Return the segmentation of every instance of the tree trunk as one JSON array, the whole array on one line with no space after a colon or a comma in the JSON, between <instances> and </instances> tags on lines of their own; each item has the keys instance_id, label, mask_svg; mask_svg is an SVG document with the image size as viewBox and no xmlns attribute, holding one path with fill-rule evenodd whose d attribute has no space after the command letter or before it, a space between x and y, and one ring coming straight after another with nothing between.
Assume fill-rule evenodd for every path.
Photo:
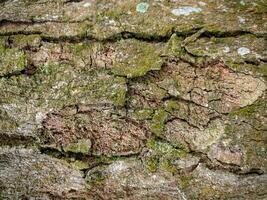
<instances>
[{"instance_id":1,"label":"tree trunk","mask_svg":"<svg viewBox=\"0 0 267 200\"><path fill-rule=\"evenodd\" d=\"M267 126L266 101L266 64L267 58L266 39L267 35L266 12L265 0L229 1L225 0L181 1L176 0L170 1L78 0L5 0L0 3L0 199L116 199L139 200L156 199L160 200L229 199L267 199L267 171L266 134Z\"/></svg>"}]
</instances>

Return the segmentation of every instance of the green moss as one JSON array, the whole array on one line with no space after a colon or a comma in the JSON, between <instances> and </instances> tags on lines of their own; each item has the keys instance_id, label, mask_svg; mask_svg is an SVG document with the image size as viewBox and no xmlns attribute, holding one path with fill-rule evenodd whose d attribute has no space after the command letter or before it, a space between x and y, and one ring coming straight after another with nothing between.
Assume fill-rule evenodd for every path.
<instances>
[{"instance_id":1,"label":"green moss","mask_svg":"<svg viewBox=\"0 0 267 200\"><path fill-rule=\"evenodd\" d=\"M115 81L119 83L117 87L118 88L114 88L113 87L114 91L115 92L111 93L111 98L113 102L116 106L124 106L126 101L126 91L127 93L126 86L126 82L125 78L121 77L116 77ZM123 86L125 87L122 87Z\"/></svg>"},{"instance_id":2,"label":"green moss","mask_svg":"<svg viewBox=\"0 0 267 200\"><path fill-rule=\"evenodd\" d=\"M165 128L165 121L167 120L168 114L164 109L160 109L156 111L150 124L150 130L155 134L158 136L162 136L164 134Z\"/></svg>"},{"instance_id":3,"label":"green moss","mask_svg":"<svg viewBox=\"0 0 267 200\"><path fill-rule=\"evenodd\" d=\"M94 172L92 175L91 173L90 179L91 177L90 182L95 184L96 183L100 181L104 180L104 176L102 172L101 171L98 171Z\"/></svg>"},{"instance_id":4,"label":"green moss","mask_svg":"<svg viewBox=\"0 0 267 200\"><path fill-rule=\"evenodd\" d=\"M173 100L171 100L167 102L166 107L166 111L171 112L175 110L179 110L180 108L180 106L177 101Z\"/></svg>"},{"instance_id":5,"label":"green moss","mask_svg":"<svg viewBox=\"0 0 267 200\"><path fill-rule=\"evenodd\" d=\"M173 34L169 40L166 46L165 50L165 54L167 55L171 55L179 57L182 52L182 46L181 48L182 40L182 39L175 34Z\"/></svg>"},{"instance_id":6,"label":"green moss","mask_svg":"<svg viewBox=\"0 0 267 200\"><path fill-rule=\"evenodd\" d=\"M147 147L153 150L158 154L166 155L170 155L172 157L180 157L186 155L186 152L182 149L177 149L173 147L173 146L169 144L156 139L152 139L147 142Z\"/></svg>"},{"instance_id":7,"label":"green moss","mask_svg":"<svg viewBox=\"0 0 267 200\"><path fill-rule=\"evenodd\" d=\"M91 45L90 45L86 43L80 43L76 44L69 44L68 48L69 46L70 51L76 55L81 56L81 55L83 52L84 51L89 50L91 49Z\"/></svg>"},{"instance_id":8,"label":"green moss","mask_svg":"<svg viewBox=\"0 0 267 200\"><path fill-rule=\"evenodd\" d=\"M100 183L105 180L106 176L104 173L104 172L106 168L106 166L101 166L94 168L87 173L89 174L87 174L85 179L88 184L92 186L93 186Z\"/></svg>"},{"instance_id":9,"label":"green moss","mask_svg":"<svg viewBox=\"0 0 267 200\"><path fill-rule=\"evenodd\" d=\"M227 124L224 129L224 133L227 135L231 135L234 131L234 127L230 124Z\"/></svg>"},{"instance_id":10,"label":"green moss","mask_svg":"<svg viewBox=\"0 0 267 200\"><path fill-rule=\"evenodd\" d=\"M259 75L265 78L266 81L267 79L267 64L262 64L257 66L250 64L238 63L231 61L227 61L227 65L232 69L235 71L240 72L244 72L249 71L253 73L255 75Z\"/></svg>"},{"instance_id":11,"label":"green moss","mask_svg":"<svg viewBox=\"0 0 267 200\"><path fill-rule=\"evenodd\" d=\"M111 19L116 20L116 21L120 20L121 13L117 10L110 10L106 12L105 11L105 15Z\"/></svg>"},{"instance_id":12,"label":"green moss","mask_svg":"<svg viewBox=\"0 0 267 200\"><path fill-rule=\"evenodd\" d=\"M193 176L191 175L187 175L189 176L179 176L179 184L180 184L182 188L184 188L188 187L190 183L193 178Z\"/></svg>"},{"instance_id":13,"label":"green moss","mask_svg":"<svg viewBox=\"0 0 267 200\"><path fill-rule=\"evenodd\" d=\"M90 153L91 143L91 141L90 140L82 139L80 140L76 143L71 143L64 147L63 148L64 151L67 152L77 153L88 154Z\"/></svg>"},{"instance_id":14,"label":"green moss","mask_svg":"<svg viewBox=\"0 0 267 200\"><path fill-rule=\"evenodd\" d=\"M174 159L166 157L163 159L161 160L163 161L161 161L159 166L163 169L174 174L178 172L178 171L174 164L173 163Z\"/></svg>"},{"instance_id":15,"label":"green moss","mask_svg":"<svg viewBox=\"0 0 267 200\"><path fill-rule=\"evenodd\" d=\"M88 169L89 168L89 164L86 162L81 161L77 160L75 162L71 163L71 165L74 169L81 170Z\"/></svg>"},{"instance_id":16,"label":"green moss","mask_svg":"<svg viewBox=\"0 0 267 200\"><path fill-rule=\"evenodd\" d=\"M2 51L1 48L5 48L5 44L6 45L8 40L8 36L0 36L0 53Z\"/></svg>"},{"instance_id":17,"label":"green moss","mask_svg":"<svg viewBox=\"0 0 267 200\"><path fill-rule=\"evenodd\" d=\"M152 173L157 171L159 164L159 159L155 156L156 157L151 157L147 158L145 165L147 170L150 172L152 172Z\"/></svg>"},{"instance_id":18,"label":"green moss","mask_svg":"<svg viewBox=\"0 0 267 200\"><path fill-rule=\"evenodd\" d=\"M50 63L50 64L38 67L38 69L33 78L36 82L35 93L37 96L41 96L45 95L46 99L50 95L49 102L40 100L38 103L46 103L53 104L54 108L56 107L60 107L68 102L70 104L74 104L77 102L83 102L98 103L101 101L105 103L111 103L117 106L122 106L125 104L127 87L125 78L121 77L114 77L113 75L109 75L108 72L103 69L91 70L84 70L76 69L69 65L63 64ZM55 91L59 92L56 95Z\"/></svg>"},{"instance_id":19,"label":"green moss","mask_svg":"<svg viewBox=\"0 0 267 200\"><path fill-rule=\"evenodd\" d=\"M231 122L231 123L227 125L225 129L225 133L228 134L234 133L236 132L235 128L237 127L235 123L236 119L240 119L249 123L250 124L252 124L255 129L261 130L265 130L267 126L266 127L266 123L264 123L264 120L261 120L261 117L265 115L266 107L267 107L266 102L267 101L263 98L261 98L253 104L240 109L229 113L229 118Z\"/></svg>"},{"instance_id":20,"label":"green moss","mask_svg":"<svg viewBox=\"0 0 267 200\"><path fill-rule=\"evenodd\" d=\"M255 114L253 113L264 111L266 108L266 102L263 100L259 100L259 101L253 104L240 109L236 111L231 112L229 115L231 117L238 116L251 118L252 114Z\"/></svg>"},{"instance_id":21,"label":"green moss","mask_svg":"<svg viewBox=\"0 0 267 200\"><path fill-rule=\"evenodd\" d=\"M124 40L120 41L118 47L117 45L118 57L116 58L116 62L113 67L112 71L114 74L122 76L126 76L127 78L131 78L143 76L149 71L154 70L160 70L163 63L161 58L159 55L158 50L154 44L143 42L133 39L127 39L129 40Z\"/></svg>"},{"instance_id":22,"label":"green moss","mask_svg":"<svg viewBox=\"0 0 267 200\"><path fill-rule=\"evenodd\" d=\"M100 77L99 77L86 86L84 89L88 91L95 91L91 94L95 99L99 99L101 97L105 97L111 101L116 105L118 106L122 106L125 104L126 100L126 82L125 78L121 77L112 77L112 76L104 79Z\"/></svg>"},{"instance_id":23,"label":"green moss","mask_svg":"<svg viewBox=\"0 0 267 200\"><path fill-rule=\"evenodd\" d=\"M111 163L115 161L123 159L124 158L122 158L118 156L111 156L99 155L101 156L97 155L98 156L94 155L94 161L98 163Z\"/></svg>"},{"instance_id":24,"label":"green moss","mask_svg":"<svg viewBox=\"0 0 267 200\"><path fill-rule=\"evenodd\" d=\"M172 173L178 172L173 162L177 159L181 157L183 157L188 153L182 149L177 149L172 146L169 144L156 139L152 139L147 142L147 146L154 154L154 156L147 159L147 168L150 171L156 170L159 166L162 170L163 169Z\"/></svg>"},{"instance_id":25,"label":"green moss","mask_svg":"<svg viewBox=\"0 0 267 200\"><path fill-rule=\"evenodd\" d=\"M23 70L26 66L26 58L25 53L16 48L5 48L5 46L4 45L0 45L0 76L2 76L6 74L11 74L9 73L17 72Z\"/></svg>"},{"instance_id":26,"label":"green moss","mask_svg":"<svg viewBox=\"0 0 267 200\"><path fill-rule=\"evenodd\" d=\"M259 13L266 13L267 9L267 7L266 2L262 1L256 1L258 2L254 4L255 8L258 14Z\"/></svg>"},{"instance_id":27,"label":"green moss","mask_svg":"<svg viewBox=\"0 0 267 200\"><path fill-rule=\"evenodd\" d=\"M14 45L16 47L20 48L20 49L26 46L34 46L36 47L40 45L41 41L41 37L38 35L14 35L16 36L11 36L10 39L13 43L11 44Z\"/></svg>"},{"instance_id":28,"label":"green moss","mask_svg":"<svg viewBox=\"0 0 267 200\"><path fill-rule=\"evenodd\" d=\"M170 23L166 24L163 25L165 26L159 25L160 27L158 31L159 36L163 36L163 37L171 35L175 27L175 25Z\"/></svg>"},{"instance_id":29,"label":"green moss","mask_svg":"<svg viewBox=\"0 0 267 200\"><path fill-rule=\"evenodd\" d=\"M133 114L133 117L139 120L146 120L151 119L154 111L152 110L154 109L147 108L145 109L143 109L135 110Z\"/></svg>"},{"instance_id":30,"label":"green moss","mask_svg":"<svg viewBox=\"0 0 267 200\"><path fill-rule=\"evenodd\" d=\"M55 74L55 73L58 69L59 66L56 64L51 63L51 64L39 66L37 70L37 76L40 75L51 75Z\"/></svg>"}]
</instances>

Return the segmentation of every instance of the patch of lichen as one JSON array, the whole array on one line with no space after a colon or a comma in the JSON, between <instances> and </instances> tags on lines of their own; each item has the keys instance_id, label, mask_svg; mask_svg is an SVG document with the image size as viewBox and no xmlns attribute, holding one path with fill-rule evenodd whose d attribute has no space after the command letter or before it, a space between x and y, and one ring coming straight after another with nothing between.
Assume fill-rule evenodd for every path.
<instances>
[{"instance_id":1,"label":"patch of lichen","mask_svg":"<svg viewBox=\"0 0 267 200\"><path fill-rule=\"evenodd\" d=\"M143 76L149 71L154 70L160 70L163 63L159 53L160 46L157 46L154 44L134 39L123 40L119 41L117 48L116 46L117 52L116 61L114 64L112 71L115 75L125 76L128 78L133 78Z\"/></svg>"},{"instance_id":2,"label":"patch of lichen","mask_svg":"<svg viewBox=\"0 0 267 200\"><path fill-rule=\"evenodd\" d=\"M159 168L163 169L170 172L175 173L177 172L177 168L175 166L173 162L177 159L183 157L187 154L185 150L183 149L179 149L175 148L171 145L170 144L157 139L150 139L147 143L146 147L152 151L152 156L146 158L146 167L150 172L154 172Z\"/></svg>"}]
</instances>

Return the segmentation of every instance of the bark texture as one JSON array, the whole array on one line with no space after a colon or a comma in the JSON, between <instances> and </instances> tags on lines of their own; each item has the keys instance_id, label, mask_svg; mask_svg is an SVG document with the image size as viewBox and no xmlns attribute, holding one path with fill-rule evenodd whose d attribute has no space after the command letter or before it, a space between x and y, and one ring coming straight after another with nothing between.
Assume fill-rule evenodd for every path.
<instances>
[{"instance_id":1,"label":"bark texture","mask_svg":"<svg viewBox=\"0 0 267 200\"><path fill-rule=\"evenodd\" d=\"M267 199L267 175L267 107L266 103L267 57L266 39L267 35L267 2L263 0L205 0L199 1L161 0L155 1L95 0L1 0L0 4L0 199L42 200L63 199L106 200L113 199L139 200L248 199Z\"/></svg>"}]
</instances>

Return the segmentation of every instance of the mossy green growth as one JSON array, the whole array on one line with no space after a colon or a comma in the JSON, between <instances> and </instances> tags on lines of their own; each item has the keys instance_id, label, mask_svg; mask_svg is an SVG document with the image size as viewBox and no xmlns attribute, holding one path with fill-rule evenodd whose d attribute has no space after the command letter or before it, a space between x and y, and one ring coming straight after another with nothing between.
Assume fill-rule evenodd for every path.
<instances>
[{"instance_id":1,"label":"mossy green growth","mask_svg":"<svg viewBox=\"0 0 267 200\"><path fill-rule=\"evenodd\" d=\"M193 175L182 175L184 176L179 176L179 180L178 181L182 188L187 188L185 187L189 186L190 182L193 178Z\"/></svg>"},{"instance_id":2,"label":"mossy green growth","mask_svg":"<svg viewBox=\"0 0 267 200\"><path fill-rule=\"evenodd\" d=\"M86 162L81 161L77 160L76 161L71 163L71 166L75 169L80 170L84 170L89 168L89 164Z\"/></svg>"},{"instance_id":3,"label":"mossy green growth","mask_svg":"<svg viewBox=\"0 0 267 200\"><path fill-rule=\"evenodd\" d=\"M37 47L41 44L41 37L38 35L14 35L16 36L11 36L10 39L13 43L11 44L14 45L16 47L20 48L20 49L26 46Z\"/></svg>"},{"instance_id":4,"label":"mossy green growth","mask_svg":"<svg viewBox=\"0 0 267 200\"><path fill-rule=\"evenodd\" d=\"M157 153L157 154L164 155L168 155L172 157L181 157L186 155L186 152L182 149L177 149L173 147L173 146L168 143L161 141L157 139L152 139L147 142L147 147L151 149Z\"/></svg>"},{"instance_id":5,"label":"mossy green growth","mask_svg":"<svg viewBox=\"0 0 267 200\"><path fill-rule=\"evenodd\" d=\"M105 181L106 176L104 172L107 167L108 166L101 166L94 168L88 172L85 178L86 182L90 185L92 186L102 182L104 179Z\"/></svg>"},{"instance_id":6,"label":"mossy green growth","mask_svg":"<svg viewBox=\"0 0 267 200\"><path fill-rule=\"evenodd\" d=\"M153 112L153 109L147 108L145 108L143 109L134 110L133 115L133 117L139 120L148 120L152 118L154 110Z\"/></svg>"},{"instance_id":7,"label":"mossy green growth","mask_svg":"<svg viewBox=\"0 0 267 200\"><path fill-rule=\"evenodd\" d=\"M98 155L93 155L94 162L99 163L104 163L109 164L114 162L115 161L127 159L128 158L126 158L119 156L114 156Z\"/></svg>"},{"instance_id":8,"label":"mossy green growth","mask_svg":"<svg viewBox=\"0 0 267 200\"><path fill-rule=\"evenodd\" d=\"M167 102L166 107L166 111L171 112L177 110L181 109L180 108L180 106L177 101L173 100L171 100Z\"/></svg>"},{"instance_id":9,"label":"mossy green growth","mask_svg":"<svg viewBox=\"0 0 267 200\"><path fill-rule=\"evenodd\" d=\"M70 51L76 55L81 56L82 56L85 51L88 53L92 47L92 46L86 43L79 43L77 44L69 44L69 46L68 46Z\"/></svg>"},{"instance_id":10,"label":"mossy green growth","mask_svg":"<svg viewBox=\"0 0 267 200\"><path fill-rule=\"evenodd\" d=\"M2 108L0 108L0 131L1 129L4 133L6 129L7 130L12 129L10 130L17 128L18 126L17 122L9 116L7 112ZM1 83L0 85L1 87Z\"/></svg>"},{"instance_id":11,"label":"mossy green growth","mask_svg":"<svg viewBox=\"0 0 267 200\"><path fill-rule=\"evenodd\" d=\"M156 111L151 121L150 126L150 130L155 134L158 136L162 136L164 134L165 128L165 121L167 120L168 114L164 109L160 109Z\"/></svg>"},{"instance_id":12,"label":"mossy green growth","mask_svg":"<svg viewBox=\"0 0 267 200\"><path fill-rule=\"evenodd\" d=\"M147 169L152 172L156 170L158 167L173 173L175 173L177 170L173 162L177 159L181 157L184 157L187 153L185 150L181 149L177 149L168 143L156 139L152 139L147 142L147 147L154 153L153 157L149 157L147 160Z\"/></svg>"},{"instance_id":13,"label":"mossy green growth","mask_svg":"<svg viewBox=\"0 0 267 200\"><path fill-rule=\"evenodd\" d=\"M253 124L253 127L256 129L260 130L264 130L267 128L267 124L262 120L261 119L262 116L265 116L267 105L266 100L263 98L261 98L258 100L253 104L240 109L232 112L229 115L229 119L230 119L232 123L230 123L226 126L225 130L225 134L228 134L235 133L235 131L234 129L236 126L235 122L237 118L245 121L249 123L249 124Z\"/></svg>"},{"instance_id":14,"label":"mossy green growth","mask_svg":"<svg viewBox=\"0 0 267 200\"><path fill-rule=\"evenodd\" d=\"M123 77L114 77L113 75L109 75L108 72L103 69L85 70L75 69L71 66L62 64L51 63L47 65L40 66L37 71L33 77L36 81L37 87L34 89L38 96L43 95L46 97L51 96L51 101L47 102L51 105L53 102L53 107L60 107L68 102L68 104L74 104L77 102L83 102L98 103L101 101L105 103L111 103L117 106L124 106L126 99L126 94L127 90L126 79ZM54 90L57 90L58 94L55 94Z\"/></svg>"},{"instance_id":15,"label":"mossy green growth","mask_svg":"<svg viewBox=\"0 0 267 200\"><path fill-rule=\"evenodd\" d=\"M171 56L175 56L179 57L182 52L182 39L175 34L173 34L169 40L165 48L165 53L163 54Z\"/></svg>"},{"instance_id":16,"label":"mossy green growth","mask_svg":"<svg viewBox=\"0 0 267 200\"><path fill-rule=\"evenodd\" d=\"M48 75L52 75L56 73L59 68L60 67L56 64L52 63L51 64L43 65L38 67L36 74L37 76Z\"/></svg>"},{"instance_id":17,"label":"mossy green growth","mask_svg":"<svg viewBox=\"0 0 267 200\"><path fill-rule=\"evenodd\" d=\"M159 49L161 49L154 44L142 41L139 41L135 39L126 39L128 40L123 40L119 42L118 46L116 48L117 54L116 61L112 69L113 73L120 76L124 76L128 78L133 78L143 76L149 71L156 70L160 70L163 62L160 56Z\"/></svg>"},{"instance_id":18,"label":"mossy green growth","mask_svg":"<svg viewBox=\"0 0 267 200\"><path fill-rule=\"evenodd\" d=\"M115 89L113 93L111 93L111 99L116 106L124 106L126 101L126 93L127 91L126 86L126 82L125 78L121 77L116 77L116 82L120 83L118 85L113 87L113 89ZM114 88L115 87L117 88Z\"/></svg>"},{"instance_id":19,"label":"mossy green growth","mask_svg":"<svg viewBox=\"0 0 267 200\"><path fill-rule=\"evenodd\" d=\"M229 115L231 117L237 116L251 118L252 115L258 112L261 112L266 110L267 104L266 106L266 101L264 100L259 100L253 104L240 109L236 111L231 112Z\"/></svg>"},{"instance_id":20,"label":"mossy green growth","mask_svg":"<svg viewBox=\"0 0 267 200\"><path fill-rule=\"evenodd\" d=\"M226 64L232 69L237 72L245 72L249 71L253 73L252 74L259 76L262 76L266 81L267 79L267 64L261 64L257 66L256 66L252 64L237 63L232 61L227 61Z\"/></svg>"},{"instance_id":21,"label":"mossy green growth","mask_svg":"<svg viewBox=\"0 0 267 200\"><path fill-rule=\"evenodd\" d=\"M120 10L107 10L109 11L105 12L105 15L109 18L116 21L119 21L120 19L121 14L122 14Z\"/></svg>"},{"instance_id":22,"label":"mossy green growth","mask_svg":"<svg viewBox=\"0 0 267 200\"><path fill-rule=\"evenodd\" d=\"M15 72L18 72L26 68L26 57L23 51L18 50L20 49L14 48L5 48L5 46L4 45L0 45L0 76L5 76L3 75L11 74Z\"/></svg>"},{"instance_id":23,"label":"mossy green growth","mask_svg":"<svg viewBox=\"0 0 267 200\"><path fill-rule=\"evenodd\" d=\"M254 4L255 8L256 8L256 12L259 13L266 13L267 9L267 5L265 1L259 1L261 0L257 1L258 2Z\"/></svg>"},{"instance_id":24,"label":"mossy green growth","mask_svg":"<svg viewBox=\"0 0 267 200\"><path fill-rule=\"evenodd\" d=\"M102 172L101 171L97 171L93 173L92 173L90 177L90 180L88 182L92 184L96 184L96 183L101 181L104 180L105 177L104 176Z\"/></svg>"},{"instance_id":25,"label":"mossy green growth","mask_svg":"<svg viewBox=\"0 0 267 200\"><path fill-rule=\"evenodd\" d=\"M116 77L108 76L104 75L104 77L99 76L98 79L92 80L90 84L87 85L84 89L88 91L93 91L95 92L90 95L96 99L100 98L101 97L105 97L114 103L114 105L119 106L124 106L124 105L126 101L126 93L127 91L126 86L126 82L125 78L121 77Z\"/></svg>"},{"instance_id":26,"label":"mossy green growth","mask_svg":"<svg viewBox=\"0 0 267 200\"><path fill-rule=\"evenodd\" d=\"M152 172L152 173L157 171L159 164L159 160L157 156L152 157L154 156L150 157L149 156L146 160L145 165L146 169L150 172Z\"/></svg>"},{"instance_id":27,"label":"mossy green growth","mask_svg":"<svg viewBox=\"0 0 267 200\"><path fill-rule=\"evenodd\" d=\"M67 152L78 153L85 154L89 154L90 152L91 145L91 141L88 139L80 139L82 140L78 140L77 143L71 143L64 147L63 148L64 151Z\"/></svg>"}]
</instances>

